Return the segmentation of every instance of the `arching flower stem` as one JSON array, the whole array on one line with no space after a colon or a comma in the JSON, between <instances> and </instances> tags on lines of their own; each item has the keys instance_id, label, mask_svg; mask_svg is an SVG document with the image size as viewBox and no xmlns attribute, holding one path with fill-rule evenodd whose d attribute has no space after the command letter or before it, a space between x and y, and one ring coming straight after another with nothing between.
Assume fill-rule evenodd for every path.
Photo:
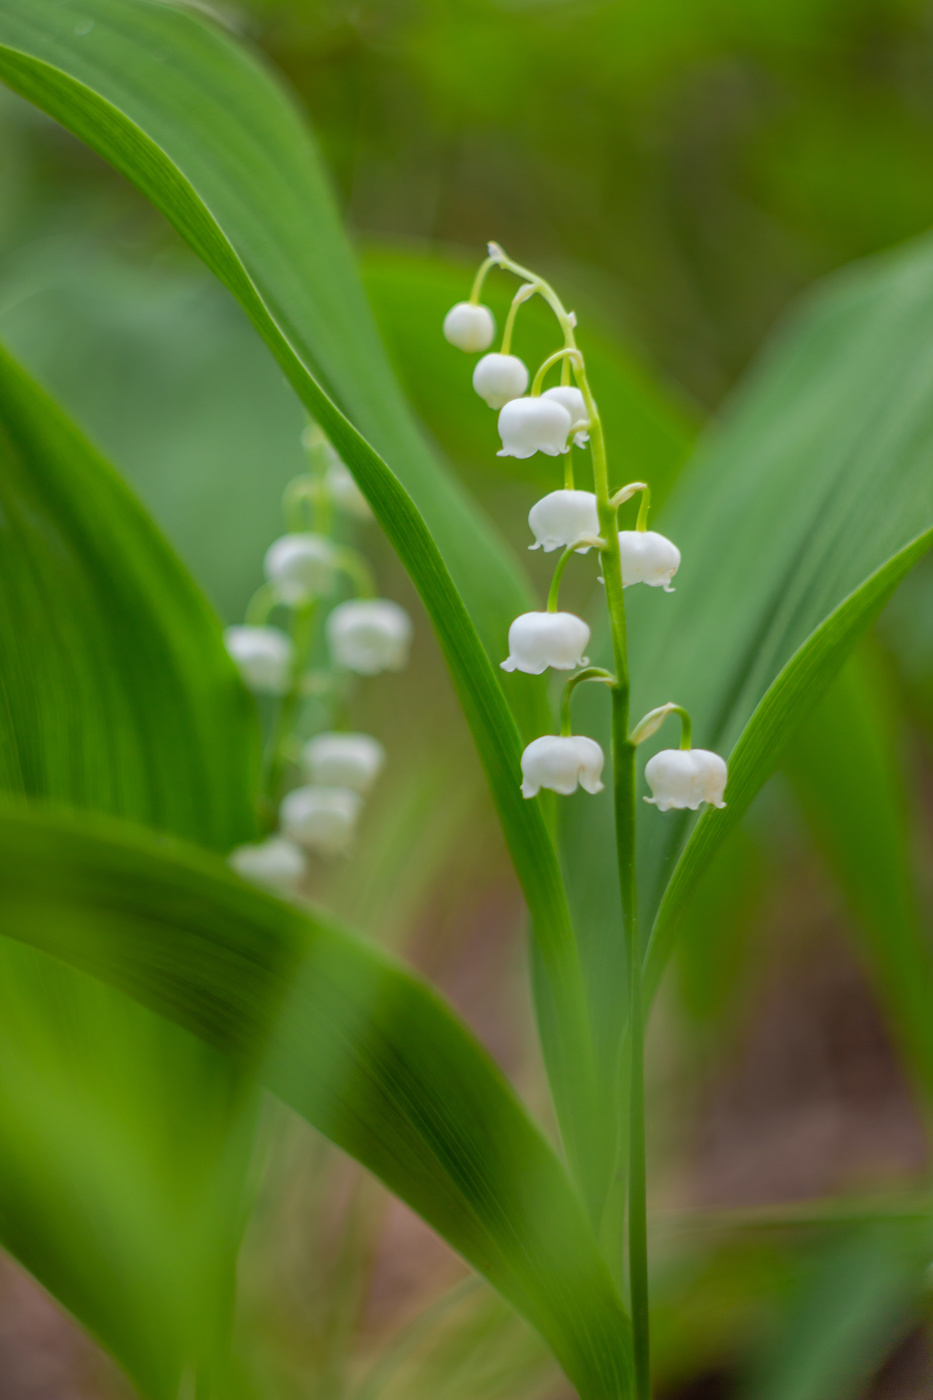
<instances>
[{"instance_id":1,"label":"arching flower stem","mask_svg":"<svg viewBox=\"0 0 933 1400\"><path fill-rule=\"evenodd\" d=\"M531 392L535 395L546 368L560 359L568 359L587 408L594 481L602 546L600 550L610 621L615 677L612 686L612 748L614 775L614 804L618 873L627 951L629 995L628 1170L628 1274L632 1320L636 1400L651 1400L648 1298L644 1091L644 1031L642 997L642 951L638 921L635 852L636 787L635 746L629 738L630 683L628 674L626 624L616 507L610 499L605 439L600 416L575 339L575 316L566 310L552 286L509 258L497 243L488 244L488 253L497 265L536 285L535 291L549 304L564 334L564 348L543 364Z\"/></svg>"},{"instance_id":2,"label":"arching flower stem","mask_svg":"<svg viewBox=\"0 0 933 1400\"><path fill-rule=\"evenodd\" d=\"M357 595L361 598L376 598L377 592L374 576L368 562L362 554L346 546L340 546L335 549L335 562L338 569L349 578Z\"/></svg>"},{"instance_id":3,"label":"arching flower stem","mask_svg":"<svg viewBox=\"0 0 933 1400\"><path fill-rule=\"evenodd\" d=\"M288 744L294 729L298 709L303 693L303 677L309 662L313 642L317 599L310 599L306 604L290 609L290 630L294 648L294 659L290 686L280 703L268 749L260 802L260 815L266 834L274 830L277 822L285 770L288 759Z\"/></svg>"},{"instance_id":4,"label":"arching flower stem","mask_svg":"<svg viewBox=\"0 0 933 1400\"><path fill-rule=\"evenodd\" d=\"M547 609L548 613L557 613L559 604L559 589L563 574L575 548L573 545L564 550L556 566L548 594Z\"/></svg>"},{"instance_id":5,"label":"arching flower stem","mask_svg":"<svg viewBox=\"0 0 933 1400\"><path fill-rule=\"evenodd\" d=\"M560 732L562 737L568 737L572 735L571 713L571 699L574 689L581 683L592 681L599 682L609 685L615 685L615 678L612 673L602 668L590 667L581 671L570 679L565 685L560 708Z\"/></svg>"},{"instance_id":6,"label":"arching flower stem","mask_svg":"<svg viewBox=\"0 0 933 1400\"><path fill-rule=\"evenodd\" d=\"M681 721L681 736L680 749L686 751L692 747L692 721L688 712L682 707L673 703L669 703L647 713L633 729L630 738L632 744L636 747L657 732L670 714L677 714Z\"/></svg>"},{"instance_id":7,"label":"arching flower stem","mask_svg":"<svg viewBox=\"0 0 933 1400\"><path fill-rule=\"evenodd\" d=\"M643 490L636 522L636 531L643 532L647 530L648 514L650 509L651 497L650 487L646 485Z\"/></svg>"},{"instance_id":8,"label":"arching flower stem","mask_svg":"<svg viewBox=\"0 0 933 1400\"><path fill-rule=\"evenodd\" d=\"M515 321L519 307L533 295L537 289L537 282L524 284L515 294L508 313L503 332L500 353L504 355L510 354L511 342Z\"/></svg>"},{"instance_id":9,"label":"arching flower stem","mask_svg":"<svg viewBox=\"0 0 933 1400\"><path fill-rule=\"evenodd\" d=\"M565 347L547 357L538 370L533 381L530 393L531 397L536 397L540 394L544 379L551 368L559 362L568 362L575 369L584 367L583 355L575 347Z\"/></svg>"},{"instance_id":10,"label":"arching flower stem","mask_svg":"<svg viewBox=\"0 0 933 1400\"><path fill-rule=\"evenodd\" d=\"M491 252L492 245L490 245L490 254L480 266L474 280L469 299L470 304L479 305L483 284L488 273L493 267L500 265L498 259Z\"/></svg>"}]
</instances>

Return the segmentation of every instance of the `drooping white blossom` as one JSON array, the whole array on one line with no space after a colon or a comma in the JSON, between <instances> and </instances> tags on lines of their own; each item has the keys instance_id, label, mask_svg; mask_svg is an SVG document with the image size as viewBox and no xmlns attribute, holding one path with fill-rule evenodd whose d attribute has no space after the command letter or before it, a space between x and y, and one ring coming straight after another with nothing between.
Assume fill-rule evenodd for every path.
<instances>
[{"instance_id":1,"label":"drooping white blossom","mask_svg":"<svg viewBox=\"0 0 933 1400\"><path fill-rule=\"evenodd\" d=\"M348 515L361 521L372 520L373 513L368 501L360 489L350 471L339 457L334 452L325 474L325 485L338 509Z\"/></svg>"},{"instance_id":2,"label":"drooping white blossom","mask_svg":"<svg viewBox=\"0 0 933 1400\"><path fill-rule=\"evenodd\" d=\"M443 324L443 333L448 342L467 353L473 353L488 349L494 339L496 329L495 320L490 309L484 305L461 302L454 305L446 314Z\"/></svg>"},{"instance_id":3,"label":"drooping white blossom","mask_svg":"<svg viewBox=\"0 0 933 1400\"><path fill-rule=\"evenodd\" d=\"M540 675L549 667L560 670L570 670L588 664L583 652L590 639L590 629L582 619L573 614L565 612L528 612L515 619L509 629L509 656L500 666L509 672L517 670L530 674Z\"/></svg>"},{"instance_id":4,"label":"drooping white blossom","mask_svg":"<svg viewBox=\"0 0 933 1400\"><path fill-rule=\"evenodd\" d=\"M590 422L583 393L579 388L571 385L553 386L545 391L542 397L551 398L562 405L571 416L571 431L575 444L581 448L588 442Z\"/></svg>"},{"instance_id":5,"label":"drooping white blossom","mask_svg":"<svg viewBox=\"0 0 933 1400\"><path fill-rule=\"evenodd\" d=\"M695 811L704 801L716 807L724 807L723 795L728 775L727 764L717 753L701 749L670 749L658 751L646 764L645 776L653 795L645 798L646 802L656 805L660 811L687 808Z\"/></svg>"},{"instance_id":6,"label":"drooping white blossom","mask_svg":"<svg viewBox=\"0 0 933 1400\"><path fill-rule=\"evenodd\" d=\"M356 599L344 602L335 607L327 618L326 631L332 657L336 665L362 675L372 676L384 671L401 671L407 664L413 632L411 618L400 605L388 599Z\"/></svg>"},{"instance_id":7,"label":"drooping white blossom","mask_svg":"<svg viewBox=\"0 0 933 1400\"><path fill-rule=\"evenodd\" d=\"M501 409L498 420L498 429L503 445L497 455L527 458L539 451L555 456L565 451L572 421L570 413L559 403L552 398L542 396L514 398Z\"/></svg>"},{"instance_id":8,"label":"drooping white blossom","mask_svg":"<svg viewBox=\"0 0 933 1400\"><path fill-rule=\"evenodd\" d=\"M326 856L333 856L346 852L352 841L362 802L359 793L343 787L303 786L289 792L280 805L280 822L285 835L310 851Z\"/></svg>"},{"instance_id":9,"label":"drooping white blossom","mask_svg":"<svg viewBox=\"0 0 933 1400\"><path fill-rule=\"evenodd\" d=\"M514 355L495 353L485 354L477 363L474 369L472 380L475 391L492 409L501 409L506 403L523 395L528 387L529 375L527 368L521 359Z\"/></svg>"},{"instance_id":10,"label":"drooping white blossom","mask_svg":"<svg viewBox=\"0 0 933 1400\"><path fill-rule=\"evenodd\" d=\"M267 550L264 560L264 573L283 602L293 606L329 593L333 586L335 574L335 552L333 544L324 536L308 532L286 534L275 541Z\"/></svg>"},{"instance_id":11,"label":"drooping white blossom","mask_svg":"<svg viewBox=\"0 0 933 1400\"><path fill-rule=\"evenodd\" d=\"M291 638L275 627L238 625L225 628L224 637L226 649L236 664L245 685L257 694L284 695L291 686L294 649Z\"/></svg>"},{"instance_id":12,"label":"drooping white blossom","mask_svg":"<svg viewBox=\"0 0 933 1400\"><path fill-rule=\"evenodd\" d=\"M521 790L524 798L533 798L543 787L565 796L571 793L579 786L592 795L602 790L601 774L605 756L598 742L584 736L543 736L533 741L524 750L521 760L523 779Z\"/></svg>"},{"instance_id":13,"label":"drooping white blossom","mask_svg":"<svg viewBox=\"0 0 933 1400\"><path fill-rule=\"evenodd\" d=\"M227 856L228 864L243 878L272 889L289 891L294 889L304 876L306 869L305 853L293 842L281 836L272 836L261 842L246 844L237 847Z\"/></svg>"},{"instance_id":14,"label":"drooping white blossom","mask_svg":"<svg viewBox=\"0 0 933 1400\"><path fill-rule=\"evenodd\" d=\"M681 562L681 553L669 539L653 531L630 530L619 532L623 586L645 583L653 587L661 587L667 592L672 592L671 581Z\"/></svg>"},{"instance_id":15,"label":"drooping white blossom","mask_svg":"<svg viewBox=\"0 0 933 1400\"><path fill-rule=\"evenodd\" d=\"M537 542L530 549L542 548L546 552L568 547L583 537L599 537L599 526L596 495L589 491L561 489L550 493L535 504L529 513L528 522ZM585 544L577 552L586 553L590 546Z\"/></svg>"},{"instance_id":16,"label":"drooping white blossom","mask_svg":"<svg viewBox=\"0 0 933 1400\"><path fill-rule=\"evenodd\" d=\"M366 734L332 731L318 734L304 745L301 755L302 768L312 783L349 789L364 794L370 789L384 763L385 753L383 745L375 738Z\"/></svg>"}]
</instances>

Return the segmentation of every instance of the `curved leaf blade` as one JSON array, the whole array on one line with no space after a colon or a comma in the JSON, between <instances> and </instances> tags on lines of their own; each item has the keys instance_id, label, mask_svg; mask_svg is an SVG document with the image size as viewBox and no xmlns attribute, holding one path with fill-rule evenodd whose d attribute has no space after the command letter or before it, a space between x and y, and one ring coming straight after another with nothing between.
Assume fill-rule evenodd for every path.
<instances>
[{"instance_id":1,"label":"curved leaf blade","mask_svg":"<svg viewBox=\"0 0 933 1400\"><path fill-rule=\"evenodd\" d=\"M628 1321L577 1198L559 1163L490 1059L434 993L385 955L341 931L321 915L308 916L247 886L207 855L129 827L11 808L0 814L0 905L3 934L38 947L131 995L242 1063L265 1059L268 1086L386 1182L497 1287L542 1333L583 1397L618 1397L630 1394Z\"/></svg>"}]
</instances>

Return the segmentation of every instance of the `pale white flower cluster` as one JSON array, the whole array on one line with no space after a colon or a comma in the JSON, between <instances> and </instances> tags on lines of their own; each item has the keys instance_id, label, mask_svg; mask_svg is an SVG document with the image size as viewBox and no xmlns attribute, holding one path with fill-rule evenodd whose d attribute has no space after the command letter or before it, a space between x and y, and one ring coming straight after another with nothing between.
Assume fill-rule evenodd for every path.
<instances>
[{"instance_id":1,"label":"pale white flower cluster","mask_svg":"<svg viewBox=\"0 0 933 1400\"><path fill-rule=\"evenodd\" d=\"M526 459L539 452L557 458L587 445L597 416L573 334L577 317L564 311L546 284L505 257L498 245L489 244L489 257L477 276L472 299L451 307L442 326L447 341L467 353L485 352L475 365L472 380L475 391L498 415L499 455ZM556 571L546 611L523 613L512 622L508 635L508 657L500 663L504 671L540 675L549 669L575 672L588 667L589 625L581 618L556 607L560 576L571 553L585 554L595 547L607 560L596 493L574 488L572 464L568 461L563 489L551 491L533 506L527 519L535 542L529 548L564 552ZM569 732L569 694L576 680L570 677L560 735L544 735L528 745L521 756L522 792L530 800L543 788L568 795L580 787L593 794L602 790L603 751L596 741ZM689 747L660 751L649 761L644 772L653 796L645 799L664 811L675 808L696 808L704 802L722 807L727 765L717 754ZM674 542L646 527L648 494L635 529L617 531L622 589L640 584L670 592L682 558ZM511 334L518 306L537 292L548 299L565 331L565 347L546 360L532 380L525 362L511 352ZM507 267L525 280L514 298L499 353L490 349L497 331L493 312L478 300L485 272L494 265ZM604 503L604 511L623 502L636 491L648 491L643 483L635 483ZM560 361L563 383L543 389L546 372ZM602 670L578 676L615 683L614 678ZM652 731L643 727L630 741L637 744ZM662 706L657 723L679 706ZM689 717L685 718L684 744L689 745ZM571 367L578 383L568 383Z\"/></svg>"},{"instance_id":2,"label":"pale white flower cluster","mask_svg":"<svg viewBox=\"0 0 933 1400\"><path fill-rule=\"evenodd\" d=\"M370 578L365 559L332 538L329 527L335 512L358 522L370 519L373 513L351 474L318 429L312 427L305 437L313 472L293 482L286 493L287 508L300 524L307 513L315 529L294 529L277 539L266 552L263 568L266 581L247 613L284 613L287 631L264 620L227 628L224 641L245 685L254 693L280 702L266 761L270 800L277 808L277 830L262 841L237 847L228 861L241 876L281 892L295 890L306 874L309 853L328 858L344 854L350 848L364 800L385 762L384 746L374 737L330 727L301 742L302 706L312 696L321 704L336 696L346 678L402 670L407 664L413 632L410 615L393 600L361 595L339 601L325 614L322 631L329 662L325 670L311 671L311 653L319 611L329 603L342 578L349 578L359 590ZM294 772L299 782L279 800L279 783L285 772Z\"/></svg>"}]
</instances>

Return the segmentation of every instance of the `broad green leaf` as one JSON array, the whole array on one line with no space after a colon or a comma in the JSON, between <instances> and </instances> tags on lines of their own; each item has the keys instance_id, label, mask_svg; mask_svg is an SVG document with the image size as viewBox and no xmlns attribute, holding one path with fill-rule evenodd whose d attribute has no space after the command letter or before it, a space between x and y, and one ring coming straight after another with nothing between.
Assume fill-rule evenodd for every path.
<instances>
[{"instance_id":1,"label":"broad green leaf","mask_svg":"<svg viewBox=\"0 0 933 1400\"><path fill-rule=\"evenodd\" d=\"M15 364L0 352L0 676L0 783L6 791L134 818L222 850L253 832L253 782L257 744L254 709L225 654L217 621L177 560L121 481ZM148 1396L172 1396L184 1365L213 1348L228 1296L253 1098L242 1071L189 1036L64 967L6 948L1 955L4 1011L0 1021L0 1239L104 1342Z\"/></svg>"},{"instance_id":2,"label":"broad green leaf","mask_svg":"<svg viewBox=\"0 0 933 1400\"><path fill-rule=\"evenodd\" d=\"M0 787L32 796L49 797L134 818L224 851L253 832L253 787L257 748L253 707L223 649L219 625L193 584L125 486L42 392L0 350L0 502L3 511L0 562Z\"/></svg>"},{"instance_id":3,"label":"broad green leaf","mask_svg":"<svg viewBox=\"0 0 933 1400\"><path fill-rule=\"evenodd\" d=\"M339 448L416 585L434 624L488 777L516 869L532 913L539 964L539 1016L549 1071L568 1152L591 1195L606 1166L596 1095L585 992L556 853L538 804L524 802L519 792L520 737L489 657L501 656L510 620L528 600L501 546L481 524L474 508L428 452L388 371L310 140L289 99L250 55L199 14L149 0L37 0L0 0L0 76L98 150L148 195L245 307L303 401ZM511 689L531 732L547 731L543 686L533 681ZM367 440L387 454L388 467Z\"/></svg>"},{"instance_id":4,"label":"broad green leaf","mask_svg":"<svg viewBox=\"0 0 933 1400\"><path fill-rule=\"evenodd\" d=\"M874 653L860 652L852 657L797 733L784 764L813 829L846 898L866 959L887 1011L892 1035L900 1041L913 1071L929 1099L933 1094L933 946L921 916L911 865L908 800L904 788L895 720Z\"/></svg>"},{"instance_id":5,"label":"broad green leaf","mask_svg":"<svg viewBox=\"0 0 933 1400\"><path fill-rule=\"evenodd\" d=\"M9 808L0 819L0 925L7 936L29 943L128 993L239 1061L265 1060L265 1082L287 1103L376 1174L426 1219L541 1332L583 1397L618 1397L630 1394L628 1322L568 1177L492 1062L436 995L386 955L341 931L321 915L308 916L245 885L210 856L129 827Z\"/></svg>"}]
</instances>

